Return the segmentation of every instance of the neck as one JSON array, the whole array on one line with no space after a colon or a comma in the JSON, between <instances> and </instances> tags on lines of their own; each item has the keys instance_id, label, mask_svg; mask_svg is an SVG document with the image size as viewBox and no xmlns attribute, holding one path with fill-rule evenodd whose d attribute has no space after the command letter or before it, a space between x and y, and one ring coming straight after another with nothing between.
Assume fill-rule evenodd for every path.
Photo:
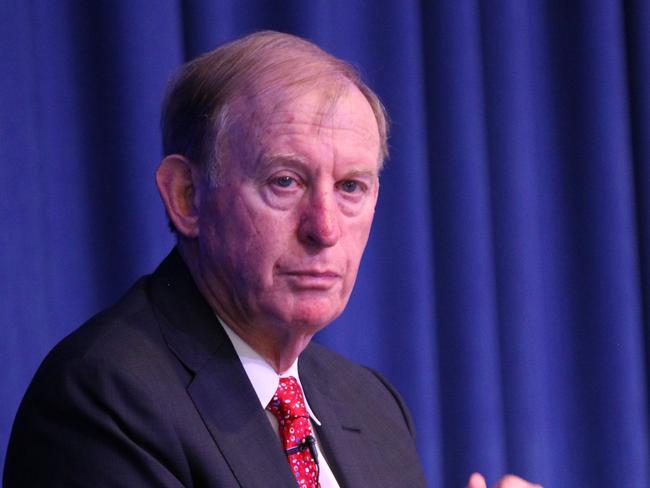
<instances>
[{"instance_id":1,"label":"neck","mask_svg":"<svg viewBox=\"0 0 650 488\"><path fill-rule=\"evenodd\" d=\"M306 333L300 328L283 326L283 324L276 324L272 321L256 320L249 320L244 313L238 313L237 307L224 305L230 300L223 299L229 295L220 291L229 288L220 283L217 277L205 275L204 271L205 267L200 266L195 246L186 243L178 246L180 254L188 267L193 278L201 294L216 314L245 342L270 364L278 374L284 373L295 361L311 340L313 333Z\"/></svg>"},{"instance_id":2,"label":"neck","mask_svg":"<svg viewBox=\"0 0 650 488\"><path fill-rule=\"evenodd\" d=\"M223 319L234 332L255 351L279 374L285 373L298 358L299 356L309 343L311 336L307 337L301 336L296 338L278 339L256 333L248 333L251 329L239 327L237 323L230 322L224 317Z\"/></svg>"}]
</instances>

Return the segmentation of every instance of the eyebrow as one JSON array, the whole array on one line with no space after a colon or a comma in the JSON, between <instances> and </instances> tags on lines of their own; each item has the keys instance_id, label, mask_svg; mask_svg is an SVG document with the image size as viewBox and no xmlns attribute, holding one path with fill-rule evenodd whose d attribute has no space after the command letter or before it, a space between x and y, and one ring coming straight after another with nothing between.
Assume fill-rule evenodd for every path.
<instances>
[{"instance_id":1,"label":"eyebrow","mask_svg":"<svg viewBox=\"0 0 650 488\"><path fill-rule=\"evenodd\" d=\"M372 179L378 176L378 174L376 171L366 170L356 170L352 169L352 170L345 174L344 179L357 178L363 179L368 178Z\"/></svg>"},{"instance_id":2,"label":"eyebrow","mask_svg":"<svg viewBox=\"0 0 650 488\"><path fill-rule=\"evenodd\" d=\"M308 163L309 159L302 155L297 153L278 153L265 157L261 158L261 163L259 166L260 169L269 168L276 164L283 164L289 166L293 166L301 168L310 166ZM356 178L374 178L379 176L379 172L378 168L374 170L352 168L344 175L343 179Z\"/></svg>"},{"instance_id":3,"label":"eyebrow","mask_svg":"<svg viewBox=\"0 0 650 488\"><path fill-rule=\"evenodd\" d=\"M261 166L264 167L271 166L278 163L285 164L290 163L302 165L307 165L308 159L300 154L294 153L278 153L263 157L261 160Z\"/></svg>"}]
</instances>

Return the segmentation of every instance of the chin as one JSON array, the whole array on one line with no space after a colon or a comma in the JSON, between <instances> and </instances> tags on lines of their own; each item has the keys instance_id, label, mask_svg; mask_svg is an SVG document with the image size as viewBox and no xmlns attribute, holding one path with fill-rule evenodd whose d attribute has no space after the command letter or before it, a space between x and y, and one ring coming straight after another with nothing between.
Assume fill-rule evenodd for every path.
<instances>
[{"instance_id":1,"label":"chin","mask_svg":"<svg viewBox=\"0 0 650 488\"><path fill-rule=\"evenodd\" d=\"M331 323L341 314L343 306L334 308L330 307L326 309L319 307L314 308L310 307L301 307L293 311L292 315L287 322L293 324L297 327L300 327L312 334L314 334Z\"/></svg>"},{"instance_id":2,"label":"chin","mask_svg":"<svg viewBox=\"0 0 650 488\"><path fill-rule=\"evenodd\" d=\"M338 293L307 293L297 294L293 292L272 295L258 306L257 313L267 317L274 317L274 321L278 327L296 331L306 334L314 334L334 321L342 312L348 301Z\"/></svg>"},{"instance_id":3,"label":"chin","mask_svg":"<svg viewBox=\"0 0 650 488\"><path fill-rule=\"evenodd\" d=\"M293 328L300 328L305 330L303 331L314 333L325 327L335 319L337 315L325 315L305 313L298 313L289 318L286 322Z\"/></svg>"}]
</instances>

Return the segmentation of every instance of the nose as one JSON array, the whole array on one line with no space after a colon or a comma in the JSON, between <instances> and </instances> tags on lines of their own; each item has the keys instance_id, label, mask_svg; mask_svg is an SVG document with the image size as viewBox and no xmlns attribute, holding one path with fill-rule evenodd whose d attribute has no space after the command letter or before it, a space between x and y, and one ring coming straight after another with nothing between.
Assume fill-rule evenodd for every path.
<instances>
[{"instance_id":1,"label":"nose","mask_svg":"<svg viewBox=\"0 0 650 488\"><path fill-rule=\"evenodd\" d=\"M302 242L311 246L324 247L330 247L335 245L339 240L341 236L341 232L338 219L338 207L332 194L324 193L323 194L313 195L306 205L302 212L298 230L299 238Z\"/></svg>"}]
</instances>

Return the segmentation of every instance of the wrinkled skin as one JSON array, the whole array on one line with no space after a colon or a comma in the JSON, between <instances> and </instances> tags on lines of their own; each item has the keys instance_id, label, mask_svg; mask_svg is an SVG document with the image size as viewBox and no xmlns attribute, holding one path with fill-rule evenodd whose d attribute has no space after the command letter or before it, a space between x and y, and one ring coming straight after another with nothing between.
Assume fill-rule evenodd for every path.
<instances>
[{"instance_id":1,"label":"wrinkled skin","mask_svg":"<svg viewBox=\"0 0 650 488\"><path fill-rule=\"evenodd\" d=\"M329 90L316 89L300 95L287 96L285 92L271 93L259 98L239 99L233 109L240 114L229 131L227 155L221 179L215 189L205 179L195 180L196 237L186 243L182 251L203 294L218 314L246 341L281 372L294 361L316 332L334 320L343 310L351 293L370 230L377 199L380 143L376 120L369 104L356 86L348 85L333 103Z\"/></svg>"}]
</instances>

